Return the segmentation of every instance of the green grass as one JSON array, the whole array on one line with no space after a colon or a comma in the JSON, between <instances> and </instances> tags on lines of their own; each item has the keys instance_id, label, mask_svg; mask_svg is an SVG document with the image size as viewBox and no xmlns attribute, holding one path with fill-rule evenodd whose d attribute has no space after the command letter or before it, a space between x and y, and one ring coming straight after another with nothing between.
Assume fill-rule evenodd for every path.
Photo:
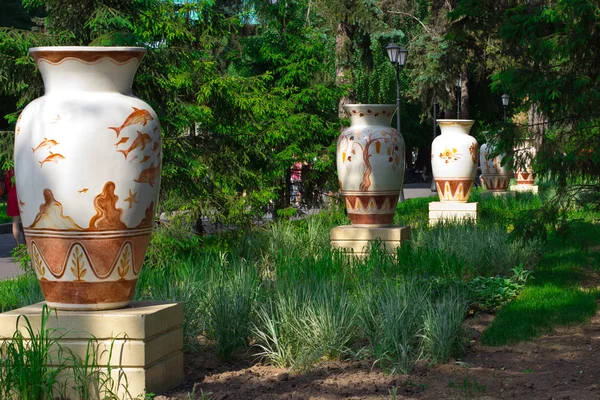
<instances>
[{"instance_id":1,"label":"green grass","mask_svg":"<svg viewBox=\"0 0 600 400\"><path fill-rule=\"evenodd\" d=\"M553 327L585 322L595 314L597 307L596 302L597 290L581 287L586 281L590 271L598 271L600 263L600 227L590 223L580 222L575 224L563 235L552 235L546 251L536 268L534 279L530 280L517 299L499 311L490 327L482 334L482 343L489 345L503 345L531 339L552 331Z\"/></svg>"},{"instance_id":2,"label":"green grass","mask_svg":"<svg viewBox=\"0 0 600 400\"><path fill-rule=\"evenodd\" d=\"M7 217L6 208L7 206L5 202L0 202L0 223L8 223L12 222L12 218L8 216Z\"/></svg>"}]
</instances>

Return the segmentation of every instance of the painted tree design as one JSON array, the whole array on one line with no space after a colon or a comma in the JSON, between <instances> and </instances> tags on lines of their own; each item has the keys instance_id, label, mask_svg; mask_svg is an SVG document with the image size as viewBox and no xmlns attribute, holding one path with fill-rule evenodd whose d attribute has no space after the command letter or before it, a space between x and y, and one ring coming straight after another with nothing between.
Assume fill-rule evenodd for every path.
<instances>
[{"instance_id":1,"label":"painted tree design","mask_svg":"<svg viewBox=\"0 0 600 400\"><path fill-rule=\"evenodd\" d=\"M130 269L131 265L130 248L127 246L121 255L117 271L121 280L124 280L126 276Z\"/></svg>"},{"instance_id":2,"label":"painted tree design","mask_svg":"<svg viewBox=\"0 0 600 400\"><path fill-rule=\"evenodd\" d=\"M77 279L75 279L75 282L79 282L83 281L83 277L87 274L87 270L84 265L83 254L78 246L73 253L73 257L71 261L73 265L71 268L72 273L74 274Z\"/></svg>"}]
</instances>

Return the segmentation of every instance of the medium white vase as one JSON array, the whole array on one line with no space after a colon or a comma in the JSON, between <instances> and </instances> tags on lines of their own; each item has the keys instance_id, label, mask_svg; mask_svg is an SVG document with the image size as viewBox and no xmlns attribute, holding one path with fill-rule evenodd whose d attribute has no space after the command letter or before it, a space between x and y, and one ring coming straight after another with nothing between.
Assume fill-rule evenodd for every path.
<instances>
[{"instance_id":1,"label":"medium white vase","mask_svg":"<svg viewBox=\"0 0 600 400\"><path fill-rule=\"evenodd\" d=\"M488 191L497 192L503 192L507 190L513 173L509 165L502 165L502 161L507 156L504 154L499 154L492 157L493 147L487 143L484 143L480 149L480 163L482 174L482 178Z\"/></svg>"},{"instance_id":2,"label":"medium white vase","mask_svg":"<svg viewBox=\"0 0 600 400\"><path fill-rule=\"evenodd\" d=\"M381 227L391 225L402 188L405 166L405 146L402 136L394 129L389 126L397 105L387 105L365 104L359 105L349 104L342 106L351 119L351 126L345 129L338 138L336 159L339 182L349 218L353 226L364 227Z\"/></svg>"},{"instance_id":3,"label":"medium white vase","mask_svg":"<svg viewBox=\"0 0 600 400\"><path fill-rule=\"evenodd\" d=\"M131 88L134 75L146 51L142 48L108 47L44 47L30 49L44 80L45 94L28 105L20 115L15 132L15 170L20 209L29 253L44 296L49 306L61 309L82 310L112 309L126 306L132 297L151 235L159 190L161 166L161 130L157 116L147 103L132 95Z\"/></svg>"},{"instance_id":4,"label":"medium white vase","mask_svg":"<svg viewBox=\"0 0 600 400\"><path fill-rule=\"evenodd\" d=\"M523 139L517 143L514 149L515 157L515 166L514 164L515 178L518 185L533 186L535 177L532 166L532 160L535 158L537 150L536 149L534 139Z\"/></svg>"},{"instance_id":5,"label":"medium white vase","mask_svg":"<svg viewBox=\"0 0 600 400\"><path fill-rule=\"evenodd\" d=\"M477 140L468 134L474 122L473 120L458 120L440 119L436 120L441 130L441 135L435 138L432 144L432 152L431 156L432 170L438 193L439 198L441 202L467 202L472 188L477 169L478 151Z\"/></svg>"}]
</instances>

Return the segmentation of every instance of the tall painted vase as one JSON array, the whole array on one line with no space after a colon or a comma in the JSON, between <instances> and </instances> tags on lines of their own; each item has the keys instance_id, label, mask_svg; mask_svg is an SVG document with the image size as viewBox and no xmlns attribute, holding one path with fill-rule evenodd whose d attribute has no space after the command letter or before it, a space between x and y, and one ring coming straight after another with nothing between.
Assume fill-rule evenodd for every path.
<instances>
[{"instance_id":1,"label":"tall painted vase","mask_svg":"<svg viewBox=\"0 0 600 400\"><path fill-rule=\"evenodd\" d=\"M383 227L391 225L402 188L405 166L405 145L402 137L395 129L390 127L391 119L396 109L396 105L385 105L365 104L359 105L349 104L343 106L351 121L351 126L345 129L338 138L336 159L339 182L349 218L353 226L362 227Z\"/></svg>"},{"instance_id":2,"label":"tall painted vase","mask_svg":"<svg viewBox=\"0 0 600 400\"><path fill-rule=\"evenodd\" d=\"M458 120L440 119L436 121L441 129L441 135L435 138L432 144L432 152L431 156L432 170L438 193L439 198L441 202L467 202L471 192L477 168L478 154L478 145L476 139L469 135L470 130L475 121L471 120Z\"/></svg>"},{"instance_id":3,"label":"tall painted vase","mask_svg":"<svg viewBox=\"0 0 600 400\"><path fill-rule=\"evenodd\" d=\"M486 143L480 147L480 164L482 172L482 178L488 191L497 192L503 192L507 190L513 173L510 165L502 165L502 162L505 157L505 154L492 155L494 149L490 144Z\"/></svg>"},{"instance_id":4,"label":"tall painted vase","mask_svg":"<svg viewBox=\"0 0 600 400\"><path fill-rule=\"evenodd\" d=\"M20 115L15 131L15 171L20 210L29 254L46 302L51 307L69 310L96 310L126 307L133 295L151 235L159 190L161 166L161 129L157 116L150 106L131 93L133 77L145 53L145 48L105 47L41 47L29 49L43 77L45 94L28 105Z\"/></svg>"},{"instance_id":5,"label":"tall painted vase","mask_svg":"<svg viewBox=\"0 0 600 400\"><path fill-rule=\"evenodd\" d=\"M532 166L532 161L536 155L536 147L533 139L523 139L518 143L514 149L515 157L515 164L514 168L515 172L515 178L518 185L533 186L535 177Z\"/></svg>"}]
</instances>

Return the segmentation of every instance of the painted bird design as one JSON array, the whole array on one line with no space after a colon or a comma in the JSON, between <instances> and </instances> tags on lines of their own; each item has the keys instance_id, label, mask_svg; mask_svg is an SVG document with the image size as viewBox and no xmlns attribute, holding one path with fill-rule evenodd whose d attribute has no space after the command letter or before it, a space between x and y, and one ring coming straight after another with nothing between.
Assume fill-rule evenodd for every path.
<instances>
[{"instance_id":1,"label":"painted bird design","mask_svg":"<svg viewBox=\"0 0 600 400\"><path fill-rule=\"evenodd\" d=\"M128 116L120 127L110 127L107 129L113 129L116 133L118 138L121 132L121 130L128 126L142 124L140 125L146 126L148 122L154 119L149 111L143 109L139 109L132 107L134 111Z\"/></svg>"},{"instance_id":2,"label":"painted bird design","mask_svg":"<svg viewBox=\"0 0 600 400\"><path fill-rule=\"evenodd\" d=\"M156 163L158 164L155 166L153 165L146 169L141 172L139 178L133 181L135 182L142 183L148 183L153 188L156 183L156 179L159 173L160 169L160 163Z\"/></svg>"},{"instance_id":3,"label":"painted bird design","mask_svg":"<svg viewBox=\"0 0 600 400\"><path fill-rule=\"evenodd\" d=\"M44 147L48 147L48 149L59 144L57 141L50 139L44 138L44 139L36 148L32 148L32 152L34 153L38 150Z\"/></svg>"},{"instance_id":4,"label":"painted bird design","mask_svg":"<svg viewBox=\"0 0 600 400\"><path fill-rule=\"evenodd\" d=\"M141 150L144 150L147 144L148 144L153 141L152 140L151 136L148 134L143 134L142 132L138 131L137 132L138 135L131 145L127 150L116 150L121 153L125 156L125 159L127 159L130 152L137 148L141 146Z\"/></svg>"},{"instance_id":5,"label":"painted bird design","mask_svg":"<svg viewBox=\"0 0 600 400\"><path fill-rule=\"evenodd\" d=\"M113 145L116 147L117 147L121 144L125 143L126 142L129 140L129 137L122 137L118 142Z\"/></svg>"},{"instance_id":6,"label":"painted bird design","mask_svg":"<svg viewBox=\"0 0 600 400\"><path fill-rule=\"evenodd\" d=\"M60 154L50 152L50 155L46 157L43 161L39 161L40 165L40 167L42 167L44 163L55 162L53 163L58 163L59 160L65 159L65 157Z\"/></svg>"}]
</instances>

